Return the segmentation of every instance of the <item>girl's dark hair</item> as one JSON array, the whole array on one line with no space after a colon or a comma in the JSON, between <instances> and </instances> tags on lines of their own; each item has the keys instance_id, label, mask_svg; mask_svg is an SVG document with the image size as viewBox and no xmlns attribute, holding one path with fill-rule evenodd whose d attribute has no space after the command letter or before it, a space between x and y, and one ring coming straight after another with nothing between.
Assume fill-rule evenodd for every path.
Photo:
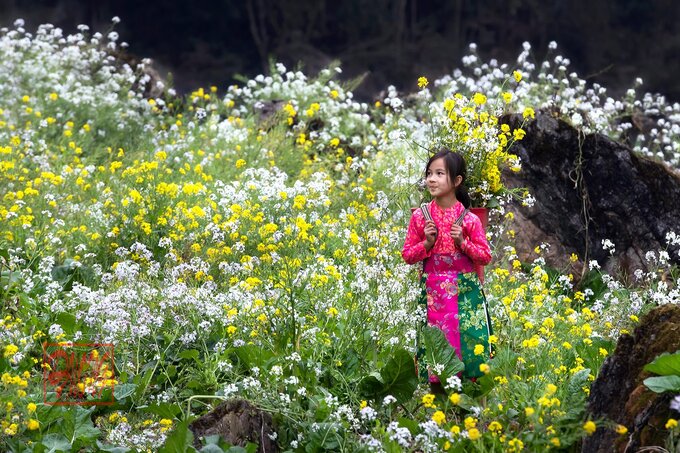
<instances>
[{"instance_id":1,"label":"girl's dark hair","mask_svg":"<svg viewBox=\"0 0 680 453\"><path fill-rule=\"evenodd\" d=\"M462 178L461 184L456 188L456 197L466 208L470 207L471 201L470 197L465 186L466 174L466 164L464 158L458 153L446 148L442 148L429 159L425 168L425 177L427 177L427 172L432 162L439 158L443 158L447 169L449 179L452 183L456 176L461 176Z\"/></svg>"}]
</instances>

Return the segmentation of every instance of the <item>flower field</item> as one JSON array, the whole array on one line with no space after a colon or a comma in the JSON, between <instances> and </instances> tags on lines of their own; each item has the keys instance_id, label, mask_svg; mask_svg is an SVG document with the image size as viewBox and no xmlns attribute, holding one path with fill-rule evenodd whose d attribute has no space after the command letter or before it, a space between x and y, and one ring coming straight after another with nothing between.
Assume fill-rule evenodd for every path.
<instances>
[{"instance_id":1,"label":"flower field","mask_svg":"<svg viewBox=\"0 0 680 453\"><path fill-rule=\"evenodd\" d=\"M531 204L532 195L503 193L499 176L504 165L521 172L521 163L508 149L525 131L503 129L497 118L508 112L523 113L527 122L541 109L550 109L578 127L620 139L634 126L624 119L635 113L664 116L650 134L638 134L631 146L640 153L680 168L680 106L632 89L619 101L568 72L568 60L558 55L532 64L528 44L514 66L479 61L473 45L462 69L437 81L422 80L420 92L407 96L390 87L383 99L371 104L354 100L350 83L339 82L340 67L332 66L313 78L279 65L240 86L200 88L184 97L147 74L144 62L134 68L114 56L122 49L115 31L66 33L47 24L30 33L20 21L0 32L0 365L0 445L3 451L194 451L188 424L226 398L244 398L272 415L277 431L268 435L285 451L570 451L595 430L615 430L624 436L628 428L606 420L588 420L585 409L589 386L621 333L632 331L643 314L657 305L680 302L678 274L665 250L648 251L649 271L638 273L635 288L599 271L597 263L584 263L591 270L590 285L577 289L569 269L551 269L542 256L548 245L537 243L533 262L520 262L513 247L510 196ZM418 270L402 262L401 250L411 208L422 200L419 185L428 148L442 143L432 125L452 126L471 150L491 150L479 163L480 200L497 200L488 234L495 258L486 271L485 291L492 311L496 354L475 383L449 374L441 393L418 381L413 362L417 327L424 314L416 308ZM113 353L105 367L93 367L102 349L90 353L89 367L71 387L83 404L102 394L113 399L110 405L56 405L64 388L45 386L59 362L45 361L44 343L66 352L81 344L112 344ZM431 360L441 368L457 366L450 350L440 347ZM198 451L244 451L209 438ZM669 423L669 443L680 436L676 423ZM668 244L680 244L679 235L667 232ZM456 123L436 123L442 116Z\"/></svg>"}]
</instances>

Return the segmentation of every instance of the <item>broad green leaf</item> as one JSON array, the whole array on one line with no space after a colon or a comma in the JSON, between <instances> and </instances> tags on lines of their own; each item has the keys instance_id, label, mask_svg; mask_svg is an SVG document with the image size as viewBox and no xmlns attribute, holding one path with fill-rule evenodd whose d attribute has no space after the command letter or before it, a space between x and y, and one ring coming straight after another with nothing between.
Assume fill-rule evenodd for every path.
<instances>
[{"instance_id":1,"label":"broad green leaf","mask_svg":"<svg viewBox=\"0 0 680 453\"><path fill-rule=\"evenodd\" d=\"M41 443L47 448L46 453L66 452L71 452L71 444L67 438L63 435L58 433L51 433L46 435L42 437Z\"/></svg>"},{"instance_id":2,"label":"broad green leaf","mask_svg":"<svg viewBox=\"0 0 680 453\"><path fill-rule=\"evenodd\" d=\"M57 314L57 322L63 329L66 333L70 334L74 333L74 330L77 322L76 318L73 314L65 312Z\"/></svg>"},{"instance_id":3,"label":"broad green leaf","mask_svg":"<svg viewBox=\"0 0 680 453\"><path fill-rule=\"evenodd\" d=\"M124 384L120 384L114 386L114 391L115 400L120 401L134 393L137 385L133 383L128 383Z\"/></svg>"},{"instance_id":4,"label":"broad green leaf","mask_svg":"<svg viewBox=\"0 0 680 453\"><path fill-rule=\"evenodd\" d=\"M131 451L129 448L125 447L119 447L106 444L101 442L102 441L97 440L96 444L99 449L99 450L110 453L127 453Z\"/></svg>"},{"instance_id":5,"label":"broad green leaf","mask_svg":"<svg viewBox=\"0 0 680 453\"><path fill-rule=\"evenodd\" d=\"M408 429L410 433L414 436L419 432L419 426L418 422L409 418L403 417L398 418L398 423L400 427L404 427Z\"/></svg>"},{"instance_id":6,"label":"broad green leaf","mask_svg":"<svg viewBox=\"0 0 680 453\"><path fill-rule=\"evenodd\" d=\"M425 357L427 364L431 367L431 372L434 372L434 364L443 365L443 371L437 375L443 383L449 378L464 370L465 365L457 356L454 348L450 345L442 331L436 327L428 326L423 329L422 336L425 348Z\"/></svg>"},{"instance_id":7,"label":"broad green leaf","mask_svg":"<svg viewBox=\"0 0 680 453\"><path fill-rule=\"evenodd\" d=\"M403 349L398 349L383 368L380 372L384 386L380 396L393 395L399 402L403 402L411 398L418 385L418 379L412 354Z\"/></svg>"},{"instance_id":8,"label":"broad green leaf","mask_svg":"<svg viewBox=\"0 0 680 453\"><path fill-rule=\"evenodd\" d=\"M85 409L80 406L75 406L75 409L68 410L64 412L64 417L61 425L62 431L66 438L71 440L72 444L77 440L82 440L86 442L91 442L99 436L100 432L99 428L95 427L91 419L91 415L95 408Z\"/></svg>"},{"instance_id":9,"label":"broad green leaf","mask_svg":"<svg viewBox=\"0 0 680 453\"><path fill-rule=\"evenodd\" d=\"M377 398L379 395L384 385L382 380L382 376L377 372L373 372L363 377L359 384L359 390L362 395L368 398Z\"/></svg>"},{"instance_id":10,"label":"broad green leaf","mask_svg":"<svg viewBox=\"0 0 680 453\"><path fill-rule=\"evenodd\" d=\"M159 453L173 453L196 452L192 445L194 437L192 432L188 429L188 421L183 421L178 423L173 431L167 439L164 445L159 449Z\"/></svg>"},{"instance_id":11,"label":"broad green leaf","mask_svg":"<svg viewBox=\"0 0 680 453\"><path fill-rule=\"evenodd\" d=\"M657 357L649 364L645 365L644 370L663 376L673 375L680 376L680 350L672 354L668 353L661 354Z\"/></svg>"},{"instance_id":12,"label":"broad green leaf","mask_svg":"<svg viewBox=\"0 0 680 453\"><path fill-rule=\"evenodd\" d=\"M224 453L224 450L217 445L215 444L207 444L198 451L201 453Z\"/></svg>"},{"instance_id":13,"label":"broad green leaf","mask_svg":"<svg viewBox=\"0 0 680 453\"><path fill-rule=\"evenodd\" d=\"M173 419L181 412L181 408L177 404L173 403L164 403L156 405L150 405L142 409L145 411L150 413L155 414L163 418Z\"/></svg>"},{"instance_id":14,"label":"broad green leaf","mask_svg":"<svg viewBox=\"0 0 680 453\"><path fill-rule=\"evenodd\" d=\"M676 392L680 391L680 376L671 375L673 376L658 376L647 378L643 382L649 389L657 393L662 393L667 391L671 391Z\"/></svg>"}]
</instances>

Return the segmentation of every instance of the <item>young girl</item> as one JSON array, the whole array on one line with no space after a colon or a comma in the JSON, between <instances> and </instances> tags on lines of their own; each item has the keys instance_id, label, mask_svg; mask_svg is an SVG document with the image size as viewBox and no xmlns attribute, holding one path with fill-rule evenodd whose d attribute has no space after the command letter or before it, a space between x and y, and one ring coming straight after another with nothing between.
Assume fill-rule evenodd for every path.
<instances>
[{"instance_id":1,"label":"young girl","mask_svg":"<svg viewBox=\"0 0 680 453\"><path fill-rule=\"evenodd\" d=\"M481 375L479 366L488 359L491 351L489 342L490 330L489 318L473 264L487 265L491 259L490 249L480 220L475 214L465 211L471 202L464 185L466 174L465 162L461 155L444 148L430 158L425 169L425 181L433 200L427 204L432 219L427 221L422 209L415 210L410 221L402 253L404 259L409 265L423 261L426 281L428 324L440 328L465 365L464 377L477 377ZM430 382L438 382L437 376L430 376Z\"/></svg>"}]
</instances>

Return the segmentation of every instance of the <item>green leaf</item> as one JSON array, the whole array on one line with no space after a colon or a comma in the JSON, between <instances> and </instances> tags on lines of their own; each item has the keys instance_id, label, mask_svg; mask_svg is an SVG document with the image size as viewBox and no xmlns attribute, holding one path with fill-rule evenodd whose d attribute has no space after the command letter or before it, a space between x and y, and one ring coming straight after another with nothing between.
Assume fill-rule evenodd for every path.
<instances>
[{"instance_id":1,"label":"green leaf","mask_svg":"<svg viewBox=\"0 0 680 453\"><path fill-rule=\"evenodd\" d=\"M76 318L73 314L65 312L57 314L57 322L63 329L67 334L74 334L75 328L77 322Z\"/></svg>"},{"instance_id":2,"label":"green leaf","mask_svg":"<svg viewBox=\"0 0 680 453\"><path fill-rule=\"evenodd\" d=\"M68 410L64 412L64 418L61 425L63 434L73 443L77 440L82 440L86 442L94 441L100 435L100 430L95 427L91 419L91 415L95 408L85 409L80 406L75 406L75 410Z\"/></svg>"},{"instance_id":3,"label":"green leaf","mask_svg":"<svg viewBox=\"0 0 680 453\"><path fill-rule=\"evenodd\" d=\"M360 367L359 356L357 352L354 348L348 348L343 355L341 360L342 364L341 368L344 376L349 380L353 380L358 376L360 371Z\"/></svg>"},{"instance_id":4,"label":"green leaf","mask_svg":"<svg viewBox=\"0 0 680 453\"><path fill-rule=\"evenodd\" d=\"M359 384L359 390L362 395L368 398L372 399L377 398L381 391L384 385L382 378L379 372L373 372L363 377Z\"/></svg>"},{"instance_id":5,"label":"green leaf","mask_svg":"<svg viewBox=\"0 0 680 453\"><path fill-rule=\"evenodd\" d=\"M175 403L163 403L156 405L151 405L142 409L145 411L157 415L163 418L174 419L177 415L181 413L181 408Z\"/></svg>"},{"instance_id":6,"label":"green leaf","mask_svg":"<svg viewBox=\"0 0 680 453\"><path fill-rule=\"evenodd\" d=\"M577 372L570 378L567 389L567 395L583 395L582 387L586 384L591 371L589 368L586 368Z\"/></svg>"},{"instance_id":7,"label":"green leaf","mask_svg":"<svg viewBox=\"0 0 680 453\"><path fill-rule=\"evenodd\" d=\"M460 407L466 410L471 410L472 407L479 406L479 403L474 399L468 395L464 393L460 393L460 400L458 404Z\"/></svg>"},{"instance_id":8,"label":"green leaf","mask_svg":"<svg viewBox=\"0 0 680 453\"><path fill-rule=\"evenodd\" d=\"M215 444L207 444L198 451L201 453L224 453L224 450L217 445Z\"/></svg>"},{"instance_id":9,"label":"green leaf","mask_svg":"<svg viewBox=\"0 0 680 453\"><path fill-rule=\"evenodd\" d=\"M657 357L649 364L645 365L644 370L663 376L675 375L680 377L680 350L672 354L668 353L661 354Z\"/></svg>"},{"instance_id":10,"label":"green leaf","mask_svg":"<svg viewBox=\"0 0 680 453\"><path fill-rule=\"evenodd\" d=\"M425 356L426 362L430 367L433 373L435 364L444 366L443 371L437 375L443 383L449 378L464 370L465 366L461 360L457 357L455 349L449 343L444 334L439 328L431 326L426 326L422 332L422 336L425 348Z\"/></svg>"},{"instance_id":11,"label":"green leaf","mask_svg":"<svg viewBox=\"0 0 680 453\"><path fill-rule=\"evenodd\" d=\"M47 453L66 452L71 452L71 444L67 438L63 435L58 433L51 433L46 435L42 438L41 442L47 449Z\"/></svg>"},{"instance_id":12,"label":"green leaf","mask_svg":"<svg viewBox=\"0 0 680 453\"><path fill-rule=\"evenodd\" d=\"M419 430L419 425L417 421L408 418L402 417L398 418L398 423L400 427L404 427L408 429L410 433L414 436L418 434Z\"/></svg>"},{"instance_id":13,"label":"green leaf","mask_svg":"<svg viewBox=\"0 0 680 453\"><path fill-rule=\"evenodd\" d=\"M398 349L383 368L380 371L384 385L381 396L393 395L399 403L404 402L411 398L418 385L418 377L416 373L414 361L412 354L403 349Z\"/></svg>"},{"instance_id":14,"label":"green leaf","mask_svg":"<svg viewBox=\"0 0 680 453\"><path fill-rule=\"evenodd\" d=\"M676 392L680 391L680 376L670 375L672 376L658 376L647 378L643 382L649 389L657 393L662 393L667 391L671 391Z\"/></svg>"},{"instance_id":15,"label":"green leaf","mask_svg":"<svg viewBox=\"0 0 680 453\"><path fill-rule=\"evenodd\" d=\"M105 452L114 453L127 453L131 451L129 448L125 447L118 447L103 443L101 441L97 440L96 444L99 449L100 450Z\"/></svg>"},{"instance_id":16,"label":"green leaf","mask_svg":"<svg viewBox=\"0 0 680 453\"><path fill-rule=\"evenodd\" d=\"M188 421L186 420L177 424L175 428L166 441L162 448L158 450L161 453L183 453L187 451L194 452L196 451L192 445L194 437L192 432L188 429Z\"/></svg>"},{"instance_id":17,"label":"green leaf","mask_svg":"<svg viewBox=\"0 0 680 453\"><path fill-rule=\"evenodd\" d=\"M137 385L133 383L128 383L122 384L115 385L114 392L115 399L118 401L121 401L135 392Z\"/></svg>"},{"instance_id":18,"label":"green leaf","mask_svg":"<svg viewBox=\"0 0 680 453\"><path fill-rule=\"evenodd\" d=\"M199 356L199 351L195 349L191 349L189 350L185 350L178 354L178 357L182 359L192 359L198 362L199 360L200 354Z\"/></svg>"}]
</instances>

